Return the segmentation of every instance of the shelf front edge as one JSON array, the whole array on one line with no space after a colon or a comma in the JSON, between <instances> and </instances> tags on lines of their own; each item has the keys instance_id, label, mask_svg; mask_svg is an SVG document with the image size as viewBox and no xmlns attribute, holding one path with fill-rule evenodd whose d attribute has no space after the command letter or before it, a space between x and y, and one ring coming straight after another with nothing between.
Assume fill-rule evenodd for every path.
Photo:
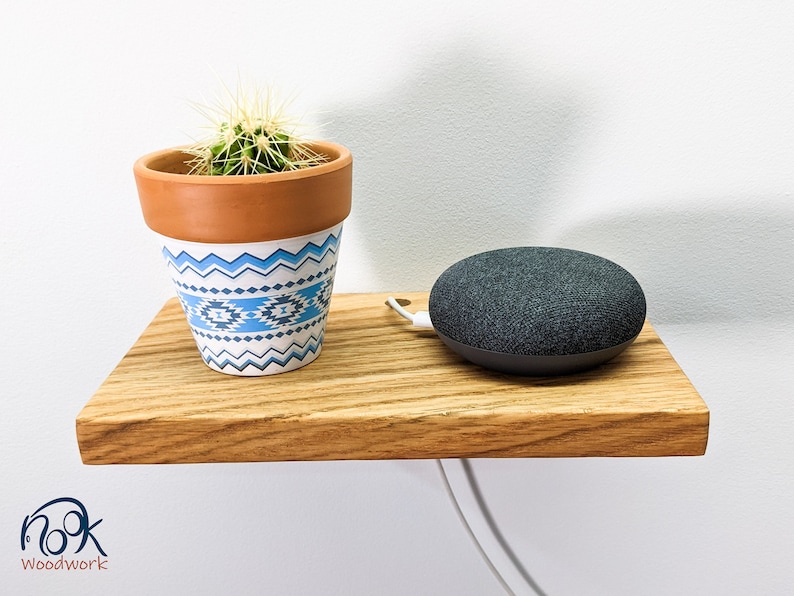
<instances>
[{"instance_id":1,"label":"shelf front edge","mask_svg":"<svg viewBox=\"0 0 794 596\"><path fill-rule=\"evenodd\" d=\"M420 419L316 420L249 420L236 422L225 420L195 420L187 424L183 421L149 420L123 424L78 418L77 431L83 462L87 464L146 464L371 459L403 459L505 457L628 457L697 456L705 453L708 437L709 414L707 410L618 416L591 414L557 416L552 424L540 418L505 416L473 416L469 413L442 413Z\"/></svg>"}]
</instances>

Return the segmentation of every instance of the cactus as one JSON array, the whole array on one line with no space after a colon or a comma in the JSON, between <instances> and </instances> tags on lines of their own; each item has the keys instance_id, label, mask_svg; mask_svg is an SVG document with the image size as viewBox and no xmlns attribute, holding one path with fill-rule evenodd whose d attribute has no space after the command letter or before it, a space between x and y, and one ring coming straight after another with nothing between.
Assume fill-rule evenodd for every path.
<instances>
[{"instance_id":1,"label":"cactus","mask_svg":"<svg viewBox=\"0 0 794 596\"><path fill-rule=\"evenodd\" d=\"M253 94L243 94L239 88L236 95L226 90L230 104L224 107L219 103L214 107L196 108L212 122L213 135L196 143L186 150L192 157L187 163L190 167L189 174L208 175L246 175L279 172L314 166L325 161L325 157L313 151L309 142L297 132L298 122L285 115L286 103L279 100L270 89L265 93L256 90Z\"/></svg>"}]
</instances>

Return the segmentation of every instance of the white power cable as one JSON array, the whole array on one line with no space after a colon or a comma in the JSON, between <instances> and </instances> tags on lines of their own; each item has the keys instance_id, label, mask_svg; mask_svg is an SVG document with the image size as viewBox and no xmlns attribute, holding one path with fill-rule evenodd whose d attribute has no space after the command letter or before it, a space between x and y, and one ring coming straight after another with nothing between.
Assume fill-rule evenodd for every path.
<instances>
[{"instance_id":1,"label":"white power cable","mask_svg":"<svg viewBox=\"0 0 794 596\"><path fill-rule=\"evenodd\" d=\"M515 596L515 594L486 553L484 549L471 528L458 502L445 471L441 460L437 459L436 461L446 492L461 523L488 568L508 595L509 596Z\"/></svg>"},{"instance_id":2,"label":"white power cable","mask_svg":"<svg viewBox=\"0 0 794 596\"><path fill-rule=\"evenodd\" d=\"M467 459L460 460L477 504L490 531L505 554L533 592L539 596L546 596L544 592L523 566L501 533L485 503L471 467ZM460 521L488 568L508 595L515 596L514 592L488 556L467 520L454 493L441 460L437 459L437 465L446 491ZM387 300L387 304L416 327L434 328L429 313L425 311L409 312L400 305L395 298L390 296Z\"/></svg>"},{"instance_id":3,"label":"white power cable","mask_svg":"<svg viewBox=\"0 0 794 596\"><path fill-rule=\"evenodd\" d=\"M460 461L477 504L489 529L504 553L508 558L527 584L537 596L546 596L546 594L525 568L501 532L487 505L480 489L471 465L468 459L462 458Z\"/></svg>"},{"instance_id":4,"label":"white power cable","mask_svg":"<svg viewBox=\"0 0 794 596\"><path fill-rule=\"evenodd\" d=\"M390 306L403 317L412 322L415 327L430 328L434 328L428 311L419 311L415 313L411 313L403 308L397 301L395 298L390 296L387 301L388 305Z\"/></svg>"}]
</instances>

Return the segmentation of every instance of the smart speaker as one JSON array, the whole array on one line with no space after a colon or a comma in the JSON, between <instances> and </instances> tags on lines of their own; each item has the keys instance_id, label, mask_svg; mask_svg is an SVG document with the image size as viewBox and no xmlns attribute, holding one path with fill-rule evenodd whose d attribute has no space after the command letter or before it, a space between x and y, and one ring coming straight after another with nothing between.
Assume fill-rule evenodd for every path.
<instances>
[{"instance_id":1,"label":"smart speaker","mask_svg":"<svg viewBox=\"0 0 794 596\"><path fill-rule=\"evenodd\" d=\"M447 268L433 285L429 299L429 317L438 335L452 349L471 362L504 373L536 376L559 375L586 370L609 360L627 348L643 328L646 312L645 296L638 282L628 271L611 261L595 255L570 249L543 247L519 247L488 251L464 259Z\"/></svg>"}]
</instances>

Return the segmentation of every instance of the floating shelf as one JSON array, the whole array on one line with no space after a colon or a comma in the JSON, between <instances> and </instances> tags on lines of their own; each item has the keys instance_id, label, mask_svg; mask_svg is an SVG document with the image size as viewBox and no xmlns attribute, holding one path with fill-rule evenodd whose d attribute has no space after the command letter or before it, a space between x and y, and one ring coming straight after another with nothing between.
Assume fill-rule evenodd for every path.
<instances>
[{"instance_id":1,"label":"floating shelf","mask_svg":"<svg viewBox=\"0 0 794 596\"><path fill-rule=\"evenodd\" d=\"M387 294L335 294L333 298L322 355L316 361L296 371L265 377L233 377L209 370L201 360L176 297L168 302L76 418L77 439L84 464L133 464L308 460L494 457L677 456L705 453L710 411L647 321L638 339L618 357L594 370L569 376L550 378L517 377L491 372L464 361L445 346L431 330L414 328L385 305ZM411 301L411 310L427 309L428 293L398 294Z\"/></svg>"}]
</instances>

